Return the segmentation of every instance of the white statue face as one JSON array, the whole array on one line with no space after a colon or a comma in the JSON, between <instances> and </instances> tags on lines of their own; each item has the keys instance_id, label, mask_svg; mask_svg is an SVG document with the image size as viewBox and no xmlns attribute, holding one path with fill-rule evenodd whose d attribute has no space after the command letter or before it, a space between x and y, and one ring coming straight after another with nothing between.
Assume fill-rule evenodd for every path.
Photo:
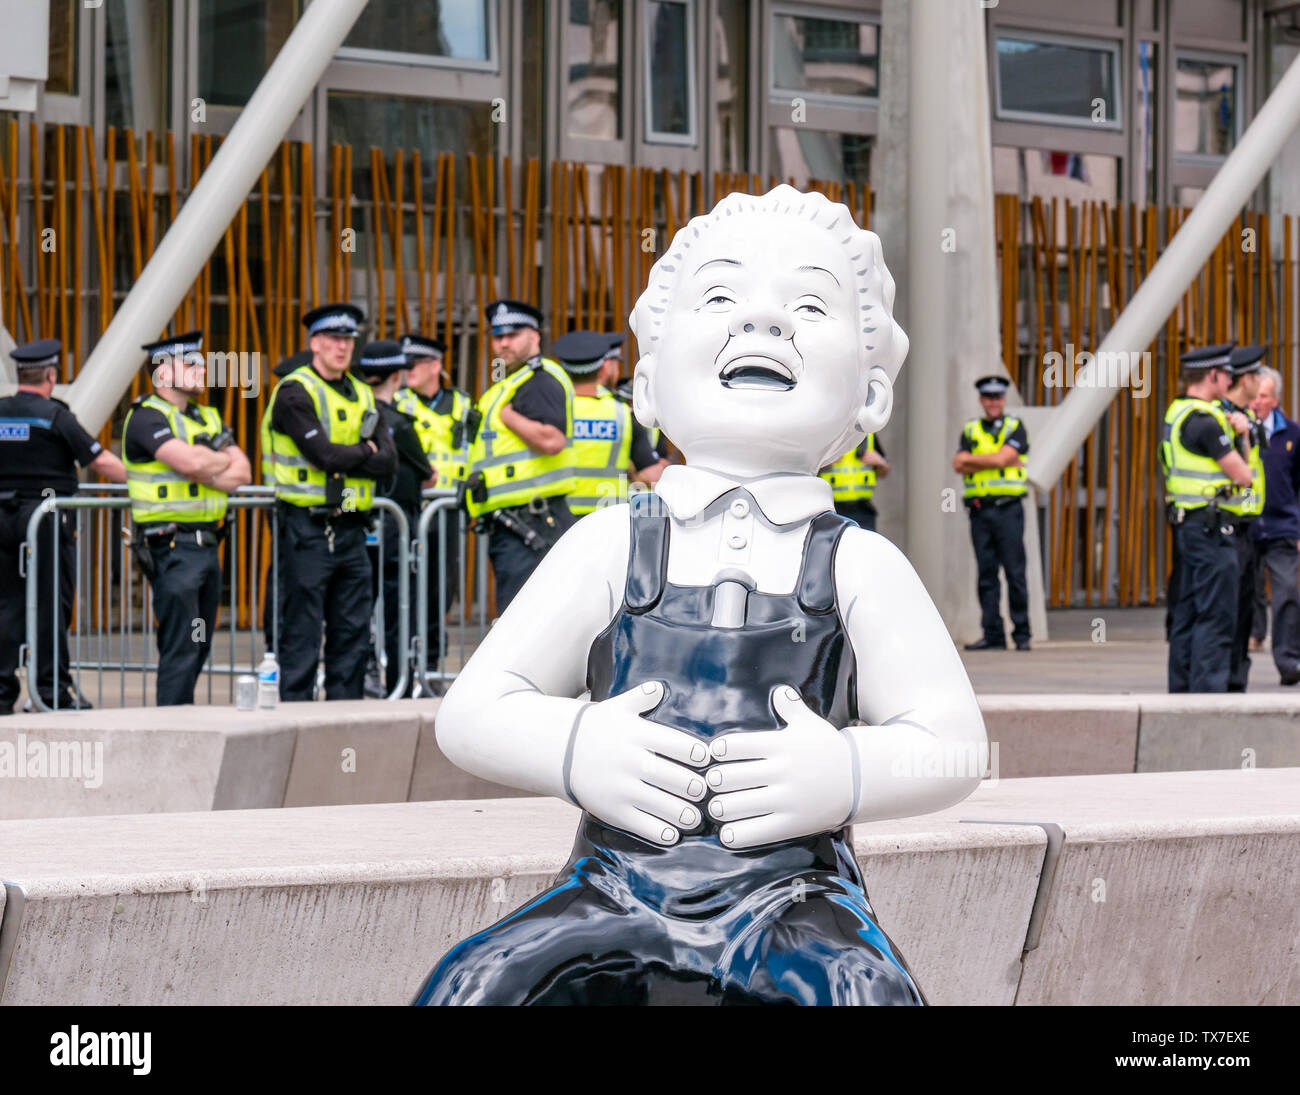
<instances>
[{"instance_id":1,"label":"white statue face","mask_svg":"<svg viewBox=\"0 0 1300 1095\"><path fill-rule=\"evenodd\" d=\"M846 249L826 228L789 216L756 213L735 215L703 232L679 272L651 369L637 371L642 400L689 463L746 476L778 472L815 472L836 439L852 426L867 394L867 370L861 356L861 324L856 282Z\"/></svg>"}]
</instances>

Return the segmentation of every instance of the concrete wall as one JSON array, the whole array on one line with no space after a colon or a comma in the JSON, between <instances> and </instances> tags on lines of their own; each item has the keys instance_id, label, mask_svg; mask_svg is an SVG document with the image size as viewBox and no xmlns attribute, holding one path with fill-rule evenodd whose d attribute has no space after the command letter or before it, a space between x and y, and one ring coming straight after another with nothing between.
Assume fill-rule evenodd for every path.
<instances>
[{"instance_id":1,"label":"concrete wall","mask_svg":"<svg viewBox=\"0 0 1300 1095\"><path fill-rule=\"evenodd\" d=\"M578 813L554 800L514 799L0 822L0 876L7 884L0 928L0 1002L7 1004L400 1004L410 1000L433 965L456 940L500 918L541 889L567 856ZM1227 1004L1300 1002L1300 907L1300 769L1018 779L983 786L965 803L937 815L860 827L855 846L880 923L905 956L933 1004ZM1035 946L1022 956L1036 905L1041 910Z\"/></svg>"},{"instance_id":2,"label":"concrete wall","mask_svg":"<svg viewBox=\"0 0 1300 1095\"><path fill-rule=\"evenodd\" d=\"M523 792L472 777L450 764L437 747L434 725L438 699L389 703L288 704L272 712L245 712L216 707L122 709L10 717L0 722L0 818L54 817L514 797ZM1300 697L1283 693L1226 697L1144 695L985 695L980 700L990 740L996 744L998 778L1259 767L1300 767ZM62 753L71 748L80 767L65 778L50 776Z\"/></svg>"}]
</instances>

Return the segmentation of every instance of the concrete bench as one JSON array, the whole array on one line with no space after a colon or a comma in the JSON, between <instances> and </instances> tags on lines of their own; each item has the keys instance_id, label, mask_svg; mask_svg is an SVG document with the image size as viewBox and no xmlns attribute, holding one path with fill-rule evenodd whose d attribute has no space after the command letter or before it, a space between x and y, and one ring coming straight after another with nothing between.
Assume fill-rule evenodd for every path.
<instances>
[{"instance_id":1,"label":"concrete bench","mask_svg":"<svg viewBox=\"0 0 1300 1095\"><path fill-rule=\"evenodd\" d=\"M544 887L567 857L578 813L554 800L514 799L11 821L0 822L0 878L7 884L0 919L0 1001L7 1004L300 1003L403 1004L449 945L497 919ZM933 1004L1227 1004L1300 1002L1300 967L1295 952L1300 924L1300 769L1025 779L986 784L964 803L942 814L859 827L855 846L881 923L905 955Z\"/></svg>"}]
</instances>

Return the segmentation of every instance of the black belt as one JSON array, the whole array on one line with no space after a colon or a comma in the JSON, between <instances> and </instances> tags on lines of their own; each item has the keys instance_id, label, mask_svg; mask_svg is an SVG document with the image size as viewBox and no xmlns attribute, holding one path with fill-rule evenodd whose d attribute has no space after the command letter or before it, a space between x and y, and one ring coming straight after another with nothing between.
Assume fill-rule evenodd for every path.
<instances>
[{"instance_id":1,"label":"black belt","mask_svg":"<svg viewBox=\"0 0 1300 1095\"><path fill-rule=\"evenodd\" d=\"M222 533L207 529L195 529L185 528L175 523L170 523L154 529L146 530L143 534L146 541L152 546L158 546L165 542L169 547L178 542L191 542L201 547L218 545L222 538Z\"/></svg>"},{"instance_id":2,"label":"black belt","mask_svg":"<svg viewBox=\"0 0 1300 1095\"><path fill-rule=\"evenodd\" d=\"M991 495L966 498L964 503L968 508L978 510L986 507L995 508L1002 508L1012 504L1021 502L1025 495L1020 494L1016 495Z\"/></svg>"},{"instance_id":3,"label":"black belt","mask_svg":"<svg viewBox=\"0 0 1300 1095\"><path fill-rule=\"evenodd\" d=\"M1238 530L1238 523L1234 517L1214 507L1205 506L1194 509L1175 509L1175 517L1173 522L1175 526L1186 523L1194 523L1209 529L1217 528L1229 534L1235 534Z\"/></svg>"}]
</instances>

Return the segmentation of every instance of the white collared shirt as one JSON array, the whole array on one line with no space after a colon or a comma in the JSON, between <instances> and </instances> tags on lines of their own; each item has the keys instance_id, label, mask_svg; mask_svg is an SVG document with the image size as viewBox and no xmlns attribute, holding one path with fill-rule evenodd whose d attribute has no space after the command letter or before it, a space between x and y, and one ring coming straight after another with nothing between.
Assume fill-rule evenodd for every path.
<instances>
[{"instance_id":1,"label":"white collared shirt","mask_svg":"<svg viewBox=\"0 0 1300 1095\"><path fill-rule=\"evenodd\" d=\"M777 474L745 479L694 466L674 465L665 470L655 489L669 511L673 526L669 540L668 581L679 586L713 585L722 574L740 572L750 577L758 591L771 594L791 594L797 581L806 534L812 517L834 509L830 485L818 476L802 474ZM712 506L719 498L738 488L742 491L724 506Z\"/></svg>"}]
</instances>

